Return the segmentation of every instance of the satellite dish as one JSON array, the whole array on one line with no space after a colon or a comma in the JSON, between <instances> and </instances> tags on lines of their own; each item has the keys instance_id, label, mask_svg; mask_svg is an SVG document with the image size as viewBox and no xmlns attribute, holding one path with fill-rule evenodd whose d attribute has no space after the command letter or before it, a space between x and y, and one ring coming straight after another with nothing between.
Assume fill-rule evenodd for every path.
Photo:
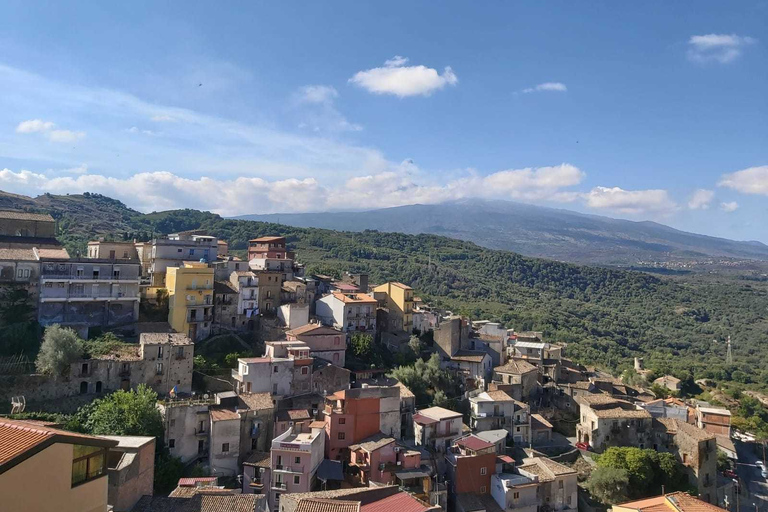
<instances>
[{"instance_id":1,"label":"satellite dish","mask_svg":"<svg viewBox=\"0 0 768 512\"><path fill-rule=\"evenodd\" d=\"M203 398L207 400L209 397L209 396L207 393L203 395Z\"/></svg>"}]
</instances>

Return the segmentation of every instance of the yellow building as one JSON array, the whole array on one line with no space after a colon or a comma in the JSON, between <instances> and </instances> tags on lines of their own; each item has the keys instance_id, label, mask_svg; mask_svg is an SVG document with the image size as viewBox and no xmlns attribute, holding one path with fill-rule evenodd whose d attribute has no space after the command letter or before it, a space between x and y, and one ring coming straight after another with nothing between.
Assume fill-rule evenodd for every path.
<instances>
[{"instance_id":1,"label":"yellow building","mask_svg":"<svg viewBox=\"0 0 768 512\"><path fill-rule=\"evenodd\" d=\"M385 303L389 311L389 328L410 332L413 328L413 290L410 286L397 282L389 282L373 288L374 297L379 300Z\"/></svg>"},{"instance_id":2,"label":"yellow building","mask_svg":"<svg viewBox=\"0 0 768 512\"><path fill-rule=\"evenodd\" d=\"M108 508L108 475L109 449L118 445L118 441L54 429L41 422L28 422L0 418L0 509L4 511L75 512L106 512Z\"/></svg>"},{"instance_id":3,"label":"yellow building","mask_svg":"<svg viewBox=\"0 0 768 512\"><path fill-rule=\"evenodd\" d=\"M176 332L187 334L193 342L207 338L210 334L212 325L214 269L208 267L207 263L197 262L184 262L182 267L168 267L166 277L166 285L169 297L169 309L168 322Z\"/></svg>"}]
</instances>

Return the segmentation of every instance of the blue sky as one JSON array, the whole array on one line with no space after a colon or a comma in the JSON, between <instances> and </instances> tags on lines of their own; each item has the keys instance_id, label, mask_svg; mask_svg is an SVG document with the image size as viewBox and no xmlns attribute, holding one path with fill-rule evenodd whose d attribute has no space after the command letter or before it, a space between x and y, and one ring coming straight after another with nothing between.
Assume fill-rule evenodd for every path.
<instances>
[{"instance_id":1,"label":"blue sky","mask_svg":"<svg viewBox=\"0 0 768 512\"><path fill-rule=\"evenodd\" d=\"M190 207L230 214L358 209L469 198L508 199L638 220L655 220L686 230L738 239L768 240L768 37L765 33L768 2L700 2L696 4L661 2L468 2L230 2L219 6L208 2L42 3L7 1L0 4L0 88L0 189L23 194L101 192L143 211Z\"/></svg>"}]
</instances>

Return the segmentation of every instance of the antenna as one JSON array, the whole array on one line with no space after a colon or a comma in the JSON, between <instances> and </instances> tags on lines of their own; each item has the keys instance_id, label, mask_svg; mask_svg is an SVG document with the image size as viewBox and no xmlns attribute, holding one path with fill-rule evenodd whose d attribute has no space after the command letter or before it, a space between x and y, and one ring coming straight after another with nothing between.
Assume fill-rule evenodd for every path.
<instances>
[{"instance_id":1,"label":"antenna","mask_svg":"<svg viewBox=\"0 0 768 512\"><path fill-rule=\"evenodd\" d=\"M11 398L11 403L12 407L11 414L19 414L24 412L26 404L25 397L23 396L16 396Z\"/></svg>"},{"instance_id":2,"label":"antenna","mask_svg":"<svg viewBox=\"0 0 768 512\"><path fill-rule=\"evenodd\" d=\"M731 365L733 364L733 358L731 340L730 334L727 338L727 345L726 360L726 364Z\"/></svg>"}]
</instances>

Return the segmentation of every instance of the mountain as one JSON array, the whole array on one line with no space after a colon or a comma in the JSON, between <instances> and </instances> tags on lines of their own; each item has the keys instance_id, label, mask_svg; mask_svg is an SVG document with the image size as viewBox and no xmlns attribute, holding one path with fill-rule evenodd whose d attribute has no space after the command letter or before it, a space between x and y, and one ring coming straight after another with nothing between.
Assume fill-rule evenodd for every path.
<instances>
[{"instance_id":1,"label":"mountain","mask_svg":"<svg viewBox=\"0 0 768 512\"><path fill-rule=\"evenodd\" d=\"M359 212L340 212L293 214L248 215L235 218L280 223L298 227L311 227L350 231L373 230L414 234L429 233L470 241L489 248L508 250L530 256L580 263L627 266L657 262L689 261L710 258L750 259L768 261L768 246L759 242L742 242L685 232L654 222L637 222L505 201L465 200L432 205L412 205Z\"/></svg>"}]
</instances>

